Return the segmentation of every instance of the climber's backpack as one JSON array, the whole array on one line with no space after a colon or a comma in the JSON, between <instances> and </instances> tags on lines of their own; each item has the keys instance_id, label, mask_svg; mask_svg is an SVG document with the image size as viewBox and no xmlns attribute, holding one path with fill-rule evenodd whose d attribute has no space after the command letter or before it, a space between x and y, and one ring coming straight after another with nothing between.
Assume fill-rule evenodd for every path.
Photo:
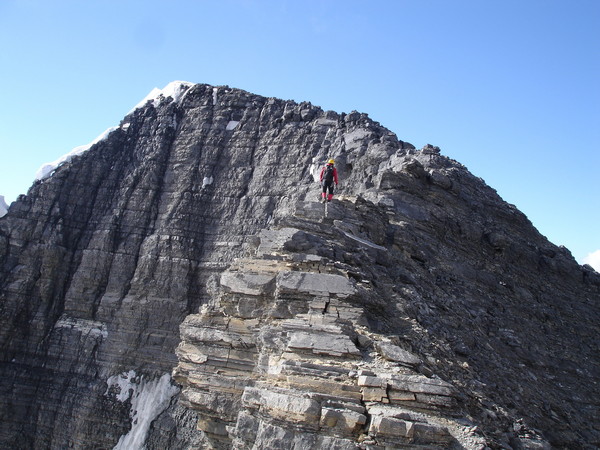
<instances>
[{"instance_id":1,"label":"climber's backpack","mask_svg":"<svg viewBox=\"0 0 600 450\"><path fill-rule=\"evenodd\" d=\"M330 164L326 166L326 167L323 179L326 184L331 184L334 180L334 166Z\"/></svg>"}]
</instances>

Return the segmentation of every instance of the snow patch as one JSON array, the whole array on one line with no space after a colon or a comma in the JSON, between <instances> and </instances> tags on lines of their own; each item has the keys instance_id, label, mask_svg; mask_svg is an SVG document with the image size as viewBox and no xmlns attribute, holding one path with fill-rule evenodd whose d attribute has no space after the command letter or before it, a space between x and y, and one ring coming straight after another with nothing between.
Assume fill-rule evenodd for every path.
<instances>
[{"instance_id":1,"label":"snow patch","mask_svg":"<svg viewBox=\"0 0 600 450\"><path fill-rule=\"evenodd\" d=\"M226 127L226 130L230 131L236 128L239 123L239 121L235 121L231 120L233 121L229 121Z\"/></svg>"},{"instance_id":2,"label":"snow patch","mask_svg":"<svg viewBox=\"0 0 600 450\"><path fill-rule=\"evenodd\" d=\"M111 388L117 388L118 392L116 395L117 399L121 402L124 402L128 400L131 394L135 389L136 386L134 382L136 375L135 371L131 370L128 372L124 372L121 374L112 376L107 379L108 388L104 395L108 397Z\"/></svg>"},{"instance_id":3,"label":"snow patch","mask_svg":"<svg viewBox=\"0 0 600 450\"><path fill-rule=\"evenodd\" d=\"M132 427L129 432L121 437L114 449L119 450L134 450L143 448L151 424L169 405L171 398L179 392L178 388L171 384L171 376L167 373L157 379L146 380L144 376L137 378L134 370L113 376L107 380L108 388L105 395L109 395L111 388L118 389L117 400L122 402L131 401L130 417L132 421Z\"/></svg>"},{"instance_id":4,"label":"snow patch","mask_svg":"<svg viewBox=\"0 0 600 450\"><path fill-rule=\"evenodd\" d=\"M214 180L215 179L211 176L209 177L204 177L203 179L202 188L204 188L207 186L212 184Z\"/></svg>"},{"instance_id":5,"label":"snow patch","mask_svg":"<svg viewBox=\"0 0 600 450\"><path fill-rule=\"evenodd\" d=\"M0 195L0 217L2 217L7 214L8 210L8 206L6 202L5 201L5 197L2 195Z\"/></svg>"},{"instance_id":6,"label":"snow patch","mask_svg":"<svg viewBox=\"0 0 600 450\"><path fill-rule=\"evenodd\" d=\"M213 87L212 98L213 105L216 105L217 103L217 97L218 89L217 87Z\"/></svg>"},{"instance_id":7,"label":"snow patch","mask_svg":"<svg viewBox=\"0 0 600 450\"><path fill-rule=\"evenodd\" d=\"M590 265L595 271L600 273L600 249L588 254L587 256L583 258L583 263L586 264Z\"/></svg>"},{"instance_id":8,"label":"snow patch","mask_svg":"<svg viewBox=\"0 0 600 450\"><path fill-rule=\"evenodd\" d=\"M312 175L314 181L316 182L320 182L320 173L319 166L313 163L310 167L310 172Z\"/></svg>"},{"instance_id":9,"label":"snow patch","mask_svg":"<svg viewBox=\"0 0 600 450\"><path fill-rule=\"evenodd\" d=\"M183 100L184 96L195 83L180 81L173 81L162 89L155 88L126 115L128 115L137 109L144 106L148 101L152 101L155 108L164 100L171 97L175 103L179 103ZM88 150L95 144L105 139L113 131L120 127L115 126L108 129L89 144L77 147L53 162L43 164L36 173L35 180L42 180L50 176L59 165L71 161L73 157L81 154ZM130 124L126 123L121 126L122 130L127 130ZM177 127L176 119L173 117L173 126Z\"/></svg>"},{"instance_id":10,"label":"snow patch","mask_svg":"<svg viewBox=\"0 0 600 450\"><path fill-rule=\"evenodd\" d=\"M98 136L98 137L88 144L76 147L66 154L52 162L43 164L36 173L35 180L42 180L48 177L61 165L72 160L76 156L80 155L88 150L97 143L107 138L110 133L119 127L111 127Z\"/></svg>"},{"instance_id":11,"label":"snow patch","mask_svg":"<svg viewBox=\"0 0 600 450\"><path fill-rule=\"evenodd\" d=\"M163 91L159 89L155 87L155 88L152 89L150 93L146 95L143 99L130 110L127 114L128 115L130 114L139 108L143 107L147 102L152 100L153 101L157 99L158 99L162 92Z\"/></svg>"},{"instance_id":12,"label":"snow patch","mask_svg":"<svg viewBox=\"0 0 600 450\"><path fill-rule=\"evenodd\" d=\"M127 115L129 115L137 109L145 106L148 101L152 101L154 107L156 107L164 100L169 97L171 97L175 103L180 103L185 95L194 84L194 83L182 81L173 81L163 88L164 89L153 88L150 93L131 110Z\"/></svg>"}]
</instances>

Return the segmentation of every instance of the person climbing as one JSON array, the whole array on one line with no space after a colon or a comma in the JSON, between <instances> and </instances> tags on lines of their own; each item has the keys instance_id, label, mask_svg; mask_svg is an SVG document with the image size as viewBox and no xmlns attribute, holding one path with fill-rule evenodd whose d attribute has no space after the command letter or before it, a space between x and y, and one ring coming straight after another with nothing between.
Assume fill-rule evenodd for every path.
<instances>
[{"instance_id":1,"label":"person climbing","mask_svg":"<svg viewBox=\"0 0 600 450\"><path fill-rule=\"evenodd\" d=\"M334 188L333 185L338 185L338 175L337 170L334 165L335 163L333 159L330 159L326 165L322 169L320 173L320 179L322 186L322 202L328 202L332 200ZM325 194L328 192L328 195Z\"/></svg>"}]
</instances>

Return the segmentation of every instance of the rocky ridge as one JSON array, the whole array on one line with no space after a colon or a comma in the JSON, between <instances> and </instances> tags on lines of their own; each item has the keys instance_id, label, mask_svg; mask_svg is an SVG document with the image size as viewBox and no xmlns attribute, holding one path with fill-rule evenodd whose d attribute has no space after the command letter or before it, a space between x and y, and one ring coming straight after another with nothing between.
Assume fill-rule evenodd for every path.
<instances>
[{"instance_id":1,"label":"rocky ridge","mask_svg":"<svg viewBox=\"0 0 600 450\"><path fill-rule=\"evenodd\" d=\"M418 150L361 113L339 114L306 103L269 99L226 87L179 84L166 95L136 108L110 135L35 184L0 221L0 417L0 444L17 448L132 448L262 448L280 446L376 449L402 447L447 448L591 448L600 442L598 425L598 344L600 277L590 267L578 265L567 250L550 244L514 206L507 204L481 180L431 146ZM345 195L327 206L317 203L316 170L328 157L335 157Z\"/></svg>"},{"instance_id":2,"label":"rocky ridge","mask_svg":"<svg viewBox=\"0 0 600 450\"><path fill-rule=\"evenodd\" d=\"M181 398L183 405L199 412L198 426L212 448L282 448L292 446L303 448L377 448L402 446L481 447L485 440L473 434L477 426L457 420L456 390L451 384L424 372L422 359L399 345L387 335L375 332L369 322L378 319L368 312L371 307L385 308L384 302L378 298L369 277L354 265L330 259L332 254L382 253L385 259L387 248L344 230L337 221L362 223L356 213L358 197L329 205L324 219L324 206L314 202L300 203L292 218L286 218L259 234L254 257L238 259L220 276L219 289L198 314L189 315L181 325L182 340L177 351L179 363L174 372L175 380L184 387Z\"/></svg>"}]
</instances>

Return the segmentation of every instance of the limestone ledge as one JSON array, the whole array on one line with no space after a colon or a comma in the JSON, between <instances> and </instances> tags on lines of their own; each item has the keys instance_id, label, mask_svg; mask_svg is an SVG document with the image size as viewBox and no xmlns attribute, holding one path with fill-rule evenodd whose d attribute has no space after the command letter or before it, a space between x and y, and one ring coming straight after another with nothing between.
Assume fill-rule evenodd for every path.
<instances>
[{"instance_id":1,"label":"limestone ledge","mask_svg":"<svg viewBox=\"0 0 600 450\"><path fill-rule=\"evenodd\" d=\"M173 372L174 379L183 386L181 403L199 414L198 429L203 432L206 448L252 448L274 444L280 435L285 437L286 446L296 442L306 445L325 445L337 448L386 448L400 446L446 447L458 441L451 431L465 427L451 419L456 405L456 390L451 384L433 376L426 376L417 371L422 363L420 357L366 328L359 283L338 264L315 254L304 254L285 251L292 239L295 247L302 246L302 240L317 240L305 231L286 227L261 232L255 256L237 259L220 277L219 288L210 304L185 319L180 328L181 342L176 352L180 362ZM440 424L439 417L444 417L448 424Z\"/></svg>"}]
</instances>

